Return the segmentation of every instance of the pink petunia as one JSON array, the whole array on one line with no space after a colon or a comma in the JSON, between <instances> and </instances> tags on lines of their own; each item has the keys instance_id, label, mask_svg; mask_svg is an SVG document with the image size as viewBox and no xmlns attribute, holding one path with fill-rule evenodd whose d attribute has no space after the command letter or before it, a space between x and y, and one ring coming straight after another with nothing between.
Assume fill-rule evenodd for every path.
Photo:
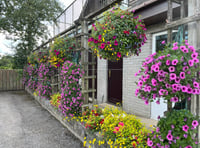
<instances>
[{"instance_id":1,"label":"pink petunia","mask_svg":"<svg viewBox=\"0 0 200 148\"><path fill-rule=\"evenodd\" d=\"M175 71L175 67L173 66L171 66L167 69L169 69L169 72L174 72Z\"/></svg>"},{"instance_id":2,"label":"pink petunia","mask_svg":"<svg viewBox=\"0 0 200 148\"><path fill-rule=\"evenodd\" d=\"M172 65L177 65L178 61L179 60L175 59L172 61Z\"/></svg>"},{"instance_id":3,"label":"pink petunia","mask_svg":"<svg viewBox=\"0 0 200 148\"><path fill-rule=\"evenodd\" d=\"M117 52L117 57L120 58L121 56L121 52Z\"/></svg>"},{"instance_id":4,"label":"pink petunia","mask_svg":"<svg viewBox=\"0 0 200 148\"><path fill-rule=\"evenodd\" d=\"M193 127L197 127L199 124L197 120L194 120L192 123L192 125Z\"/></svg>"},{"instance_id":5,"label":"pink petunia","mask_svg":"<svg viewBox=\"0 0 200 148\"><path fill-rule=\"evenodd\" d=\"M180 75L180 79L185 79L185 72L181 72Z\"/></svg>"},{"instance_id":6,"label":"pink petunia","mask_svg":"<svg viewBox=\"0 0 200 148\"><path fill-rule=\"evenodd\" d=\"M172 137L171 133L167 133L169 134L165 137L170 141L174 140L173 139L173 135Z\"/></svg>"},{"instance_id":7,"label":"pink petunia","mask_svg":"<svg viewBox=\"0 0 200 148\"><path fill-rule=\"evenodd\" d=\"M151 147L152 145L153 147L153 141L151 141L148 137L147 144L147 145Z\"/></svg>"},{"instance_id":8,"label":"pink petunia","mask_svg":"<svg viewBox=\"0 0 200 148\"><path fill-rule=\"evenodd\" d=\"M186 132L188 131L189 127L188 125L184 125L183 127L182 125L182 130Z\"/></svg>"},{"instance_id":9,"label":"pink petunia","mask_svg":"<svg viewBox=\"0 0 200 148\"><path fill-rule=\"evenodd\" d=\"M119 45L118 44L117 40L115 40L114 43L115 46Z\"/></svg>"},{"instance_id":10,"label":"pink petunia","mask_svg":"<svg viewBox=\"0 0 200 148\"><path fill-rule=\"evenodd\" d=\"M164 39L161 43L161 44L165 44L165 40Z\"/></svg>"},{"instance_id":11,"label":"pink petunia","mask_svg":"<svg viewBox=\"0 0 200 148\"><path fill-rule=\"evenodd\" d=\"M193 60L189 60L188 63L191 68L194 64L194 61Z\"/></svg>"},{"instance_id":12,"label":"pink petunia","mask_svg":"<svg viewBox=\"0 0 200 148\"><path fill-rule=\"evenodd\" d=\"M170 76L170 80L175 80L176 78L176 74L175 73L171 73Z\"/></svg>"},{"instance_id":13,"label":"pink petunia","mask_svg":"<svg viewBox=\"0 0 200 148\"><path fill-rule=\"evenodd\" d=\"M194 54L193 52L191 56L193 59L198 57L198 53L194 52Z\"/></svg>"}]
</instances>

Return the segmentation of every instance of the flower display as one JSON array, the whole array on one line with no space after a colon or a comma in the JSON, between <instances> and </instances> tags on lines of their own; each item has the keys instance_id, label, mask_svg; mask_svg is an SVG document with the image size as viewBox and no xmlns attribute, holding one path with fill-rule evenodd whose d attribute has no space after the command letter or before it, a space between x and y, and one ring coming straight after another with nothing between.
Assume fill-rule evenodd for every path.
<instances>
[{"instance_id":1,"label":"flower display","mask_svg":"<svg viewBox=\"0 0 200 148\"><path fill-rule=\"evenodd\" d=\"M147 146L147 142L146 144L147 139L147 135L148 131L142 124L139 119L136 119L136 116L128 114L120 109L116 108L111 108L107 107L103 110L104 122L101 126L102 134L105 140L109 141L110 146L117 147L125 147L142 148Z\"/></svg>"},{"instance_id":2,"label":"flower display","mask_svg":"<svg viewBox=\"0 0 200 148\"><path fill-rule=\"evenodd\" d=\"M28 61L28 65L36 66L37 68L38 64L38 54L36 52L32 52L27 58Z\"/></svg>"},{"instance_id":3,"label":"flower display","mask_svg":"<svg viewBox=\"0 0 200 148\"><path fill-rule=\"evenodd\" d=\"M95 22L96 23L92 25L92 32L91 36L88 41L89 46L93 50L95 54L101 58L107 59L112 61L116 61L124 57L128 57L132 55L138 55L141 51L141 46L145 43L147 39L145 33L144 33L146 29L145 26L139 18L138 16L134 18L134 13L126 10L122 10L119 8L113 8L112 10L108 11L103 14L103 19L100 20Z\"/></svg>"},{"instance_id":4,"label":"flower display","mask_svg":"<svg viewBox=\"0 0 200 148\"><path fill-rule=\"evenodd\" d=\"M96 105L89 113L87 120L85 124L85 128L86 128L93 132L100 131L100 127L103 123L104 121L104 117L102 113L102 109L100 108Z\"/></svg>"},{"instance_id":5,"label":"flower display","mask_svg":"<svg viewBox=\"0 0 200 148\"><path fill-rule=\"evenodd\" d=\"M55 68L54 67L49 64L51 63L46 62L48 63L40 63L38 71L38 83L36 91L38 91L39 95L40 96L44 98L50 99L50 97L52 93L51 80L51 76L53 76L55 71Z\"/></svg>"},{"instance_id":6,"label":"flower display","mask_svg":"<svg viewBox=\"0 0 200 148\"><path fill-rule=\"evenodd\" d=\"M75 49L75 40L71 38L67 38L59 37L60 38L56 38L54 42L51 46L51 48L49 52L50 58L49 62L55 67L58 68L56 67L61 67L64 62L68 60L70 60L71 62L73 54L73 50Z\"/></svg>"},{"instance_id":7,"label":"flower display","mask_svg":"<svg viewBox=\"0 0 200 148\"><path fill-rule=\"evenodd\" d=\"M141 75L137 84L138 88L137 90L136 88L135 95L141 99L145 101L146 105L149 102L156 101L159 105L161 96L165 100L172 102L178 102L182 100L182 99L186 99L190 100L192 94L200 94L199 80L195 77L195 73L199 71L199 67L197 65L199 62L199 58L198 54L193 46L189 45L186 40L182 45L178 45L178 43L174 43L173 46L166 45L164 50L158 53L154 53L146 58L142 65L141 70L135 75Z\"/></svg>"},{"instance_id":8,"label":"flower display","mask_svg":"<svg viewBox=\"0 0 200 148\"><path fill-rule=\"evenodd\" d=\"M166 147L172 148L175 147L180 147L184 148L189 147L195 147L195 146L197 143L197 139L195 136L195 135L197 132L197 128L196 128L199 123L197 122L198 117L196 117L189 112L191 111L186 110L182 110L178 111L174 110L175 111L170 112L164 117L160 118L160 119L157 125L157 128L149 134L148 138L147 143L148 146L154 148L156 147L161 148L165 146Z\"/></svg>"},{"instance_id":9,"label":"flower display","mask_svg":"<svg viewBox=\"0 0 200 148\"><path fill-rule=\"evenodd\" d=\"M31 63L30 65L28 65L24 68L23 75L23 84L33 91L35 91L36 87L37 89L38 75L38 70L35 64L34 67Z\"/></svg>"},{"instance_id":10,"label":"flower display","mask_svg":"<svg viewBox=\"0 0 200 148\"><path fill-rule=\"evenodd\" d=\"M85 72L81 70L80 65L75 64L69 61L67 61L63 64L61 72L61 99L59 107L61 110L64 116L77 116L81 115L81 107L83 103L83 99L84 100L81 93L81 87L79 81L83 75L84 73Z\"/></svg>"},{"instance_id":11,"label":"flower display","mask_svg":"<svg viewBox=\"0 0 200 148\"><path fill-rule=\"evenodd\" d=\"M39 51L37 54L38 59L38 63L44 63L48 62L49 58L48 60L49 56L49 52L46 50L42 50L44 51Z\"/></svg>"}]
</instances>

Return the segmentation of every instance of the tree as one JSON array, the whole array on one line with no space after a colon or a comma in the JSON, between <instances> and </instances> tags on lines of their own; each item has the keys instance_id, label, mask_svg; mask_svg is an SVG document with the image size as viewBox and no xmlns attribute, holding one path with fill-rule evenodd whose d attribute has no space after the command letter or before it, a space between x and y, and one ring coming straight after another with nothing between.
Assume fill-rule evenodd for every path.
<instances>
[{"instance_id":1,"label":"tree","mask_svg":"<svg viewBox=\"0 0 200 148\"><path fill-rule=\"evenodd\" d=\"M13 57L9 55L4 55L6 56L2 56L0 59L0 69L12 69Z\"/></svg>"},{"instance_id":2,"label":"tree","mask_svg":"<svg viewBox=\"0 0 200 148\"><path fill-rule=\"evenodd\" d=\"M48 32L47 26L47 22L51 22L55 21L55 18L61 13L62 9L59 3L55 0L2 0L0 2L0 32L6 32L14 36L14 41L17 41L16 52L14 56L15 69L16 68L23 68L24 62L26 62L27 56L28 55L29 55L32 50L38 46L38 41L42 39L47 38Z\"/></svg>"}]
</instances>

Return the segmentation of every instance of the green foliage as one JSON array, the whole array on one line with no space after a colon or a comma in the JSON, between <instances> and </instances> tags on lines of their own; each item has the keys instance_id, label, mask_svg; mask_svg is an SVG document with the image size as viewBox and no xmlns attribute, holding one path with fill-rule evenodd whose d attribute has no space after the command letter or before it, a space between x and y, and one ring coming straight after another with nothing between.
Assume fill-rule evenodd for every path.
<instances>
[{"instance_id":1,"label":"green foliage","mask_svg":"<svg viewBox=\"0 0 200 148\"><path fill-rule=\"evenodd\" d=\"M51 22L55 20L56 16L62 11L62 9L59 5L59 3L55 0L25 0L27 1L21 0L1 0L0 3L0 32L4 31L9 33L13 36L15 36L14 41L18 41L17 44L16 49L16 53L14 58L15 68L22 68L26 62L26 57L36 46L37 48L37 41L41 38L46 38L47 36L47 22Z\"/></svg>"},{"instance_id":2,"label":"green foliage","mask_svg":"<svg viewBox=\"0 0 200 148\"><path fill-rule=\"evenodd\" d=\"M168 112L167 116L160 119L157 125L157 129L153 132L150 135L150 139L152 140L153 144L152 146L156 146L158 142L161 146L168 146L173 148L176 147L186 147L188 146L195 147L195 141L197 141L198 140L194 137L197 132L197 129L193 121L197 121L197 125L198 123L198 118L193 115L192 114L190 111L186 110L179 110L177 111L175 110L171 112ZM184 125L185 126L188 126L188 130L183 130ZM169 134L172 136L171 138L166 135L170 135Z\"/></svg>"},{"instance_id":3,"label":"green foliage","mask_svg":"<svg viewBox=\"0 0 200 148\"><path fill-rule=\"evenodd\" d=\"M13 57L9 55L4 55L6 56L2 56L0 59L0 69L12 69L13 67Z\"/></svg>"}]
</instances>

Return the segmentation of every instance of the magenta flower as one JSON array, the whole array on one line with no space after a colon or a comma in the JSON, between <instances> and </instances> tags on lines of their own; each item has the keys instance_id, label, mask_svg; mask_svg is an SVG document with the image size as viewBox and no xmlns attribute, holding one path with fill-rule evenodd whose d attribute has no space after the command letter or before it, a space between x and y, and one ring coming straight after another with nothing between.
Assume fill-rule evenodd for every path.
<instances>
[{"instance_id":1,"label":"magenta flower","mask_svg":"<svg viewBox=\"0 0 200 148\"><path fill-rule=\"evenodd\" d=\"M178 46L175 46L171 49L173 50L177 50L178 48Z\"/></svg>"},{"instance_id":2,"label":"magenta flower","mask_svg":"<svg viewBox=\"0 0 200 148\"><path fill-rule=\"evenodd\" d=\"M105 43L102 43L100 47L102 49L106 48L105 47Z\"/></svg>"},{"instance_id":3,"label":"magenta flower","mask_svg":"<svg viewBox=\"0 0 200 148\"><path fill-rule=\"evenodd\" d=\"M185 79L185 72L181 72L180 75L180 79Z\"/></svg>"},{"instance_id":4,"label":"magenta flower","mask_svg":"<svg viewBox=\"0 0 200 148\"><path fill-rule=\"evenodd\" d=\"M161 44L165 44L165 40L164 39L161 43Z\"/></svg>"},{"instance_id":5,"label":"magenta flower","mask_svg":"<svg viewBox=\"0 0 200 148\"><path fill-rule=\"evenodd\" d=\"M171 66L167 69L169 69L169 72L174 72L175 71L175 67L173 66Z\"/></svg>"},{"instance_id":6,"label":"magenta flower","mask_svg":"<svg viewBox=\"0 0 200 148\"><path fill-rule=\"evenodd\" d=\"M154 68L154 72L158 72L159 70L159 66L155 66Z\"/></svg>"},{"instance_id":7,"label":"magenta flower","mask_svg":"<svg viewBox=\"0 0 200 148\"><path fill-rule=\"evenodd\" d=\"M173 125L171 125L171 128L174 129L176 127Z\"/></svg>"},{"instance_id":8,"label":"magenta flower","mask_svg":"<svg viewBox=\"0 0 200 148\"><path fill-rule=\"evenodd\" d=\"M57 50L56 55L59 55L61 53L58 51Z\"/></svg>"},{"instance_id":9,"label":"magenta flower","mask_svg":"<svg viewBox=\"0 0 200 148\"><path fill-rule=\"evenodd\" d=\"M94 41L94 37L93 39L92 37L88 39L88 42L90 42Z\"/></svg>"},{"instance_id":10,"label":"magenta flower","mask_svg":"<svg viewBox=\"0 0 200 148\"><path fill-rule=\"evenodd\" d=\"M167 133L169 134L165 137L170 141L174 140L173 139L173 135L172 137L171 133Z\"/></svg>"},{"instance_id":11,"label":"magenta flower","mask_svg":"<svg viewBox=\"0 0 200 148\"><path fill-rule=\"evenodd\" d=\"M140 80L138 83L138 86L142 86L143 85L143 81Z\"/></svg>"},{"instance_id":12,"label":"magenta flower","mask_svg":"<svg viewBox=\"0 0 200 148\"><path fill-rule=\"evenodd\" d=\"M188 63L191 68L194 64L193 60L189 60Z\"/></svg>"},{"instance_id":13,"label":"magenta flower","mask_svg":"<svg viewBox=\"0 0 200 148\"><path fill-rule=\"evenodd\" d=\"M183 69L183 71L185 71L190 68L188 66L184 66Z\"/></svg>"},{"instance_id":14,"label":"magenta flower","mask_svg":"<svg viewBox=\"0 0 200 148\"><path fill-rule=\"evenodd\" d=\"M116 39L116 36L113 36L113 39Z\"/></svg>"},{"instance_id":15,"label":"magenta flower","mask_svg":"<svg viewBox=\"0 0 200 148\"><path fill-rule=\"evenodd\" d=\"M176 102L175 103L179 101L178 97L173 97L169 100L172 102Z\"/></svg>"},{"instance_id":16,"label":"magenta flower","mask_svg":"<svg viewBox=\"0 0 200 148\"><path fill-rule=\"evenodd\" d=\"M117 52L117 57L121 58L119 57L121 57L121 52Z\"/></svg>"},{"instance_id":17,"label":"magenta flower","mask_svg":"<svg viewBox=\"0 0 200 148\"><path fill-rule=\"evenodd\" d=\"M191 148L193 147L189 145L184 148Z\"/></svg>"},{"instance_id":18,"label":"magenta flower","mask_svg":"<svg viewBox=\"0 0 200 148\"><path fill-rule=\"evenodd\" d=\"M172 61L172 65L177 65L178 61L179 60L175 59Z\"/></svg>"},{"instance_id":19,"label":"magenta flower","mask_svg":"<svg viewBox=\"0 0 200 148\"><path fill-rule=\"evenodd\" d=\"M115 46L119 45L118 44L117 40L115 40L114 43Z\"/></svg>"},{"instance_id":20,"label":"magenta flower","mask_svg":"<svg viewBox=\"0 0 200 148\"><path fill-rule=\"evenodd\" d=\"M193 61L193 63L199 63L199 59L195 58L191 61Z\"/></svg>"},{"instance_id":21,"label":"magenta flower","mask_svg":"<svg viewBox=\"0 0 200 148\"><path fill-rule=\"evenodd\" d=\"M178 44L176 41L174 44L173 42L173 46L177 46Z\"/></svg>"},{"instance_id":22,"label":"magenta flower","mask_svg":"<svg viewBox=\"0 0 200 148\"><path fill-rule=\"evenodd\" d=\"M170 60L166 60L166 65L170 66L168 65L170 65Z\"/></svg>"},{"instance_id":23,"label":"magenta flower","mask_svg":"<svg viewBox=\"0 0 200 148\"><path fill-rule=\"evenodd\" d=\"M122 15L121 18L124 18L124 15Z\"/></svg>"},{"instance_id":24,"label":"magenta flower","mask_svg":"<svg viewBox=\"0 0 200 148\"><path fill-rule=\"evenodd\" d=\"M94 43L97 44L98 42L98 40L94 39Z\"/></svg>"},{"instance_id":25,"label":"magenta flower","mask_svg":"<svg viewBox=\"0 0 200 148\"><path fill-rule=\"evenodd\" d=\"M189 136L186 134L183 135L185 139L186 138Z\"/></svg>"},{"instance_id":26,"label":"magenta flower","mask_svg":"<svg viewBox=\"0 0 200 148\"><path fill-rule=\"evenodd\" d=\"M176 74L175 73L171 73L170 76L170 80L175 80L176 78Z\"/></svg>"},{"instance_id":27,"label":"magenta flower","mask_svg":"<svg viewBox=\"0 0 200 148\"><path fill-rule=\"evenodd\" d=\"M157 80L153 78L151 81L153 86L156 86L157 84Z\"/></svg>"},{"instance_id":28,"label":"magenta flower","mask_svg":"<svg viewBox=\"0 0 200 148\"><path fill-rule=\"evenodd\" d=\"M199 83L197 82L193 82L193 86L197 88L199 88Z\"/></svg>"},{"instance_id":29,"label":"magenta flower","mask_svg":"<svg viewBox=\"0 0 200 148\"><path fill-rule=\"evenodd\" d=\"M103 35L99 35L98 38L98 40L101 40L102 36Z\"/></svg>"},{"instance_id":30,"label":"magenta flower","mask_svg":"<svg viewBox=\"0 0 200 148\"><path fill-rule=\"evenodd\" d=\"M199 124L197 120L194 120L192 123L193 127L197 127Z\"/></svg>"},{"instance_id":31,"label":"magenta flower","mask_svg":"<svg viewBox=\"0 0 200 148\"><path fill-rule=\"evenodd\" d=\"M183 127L182 125L182 130L186 132L188 131L189 127L188 125L184 125Z\"/></svg>"},{"instance_id":32,"label":"magenta flower","mask_svg":"<svg viewBox=\"0 0 200 148\"><path fill-rule=\"evenodd\" d=\"M198 52L197 54L196 52L191 55L191 56L193 59L198 57Z\"/></svg>"},{"instance_id":33,"label":"magenta flower","mask_svg":"<svg viewBox=\"0 0 200 148\"><path fill-rule=\"evenodd\" d=\"M153 142L151 140L150 141L148 137L147 144L149 146L153 146Z\"/></svg>"}]
</instances>

